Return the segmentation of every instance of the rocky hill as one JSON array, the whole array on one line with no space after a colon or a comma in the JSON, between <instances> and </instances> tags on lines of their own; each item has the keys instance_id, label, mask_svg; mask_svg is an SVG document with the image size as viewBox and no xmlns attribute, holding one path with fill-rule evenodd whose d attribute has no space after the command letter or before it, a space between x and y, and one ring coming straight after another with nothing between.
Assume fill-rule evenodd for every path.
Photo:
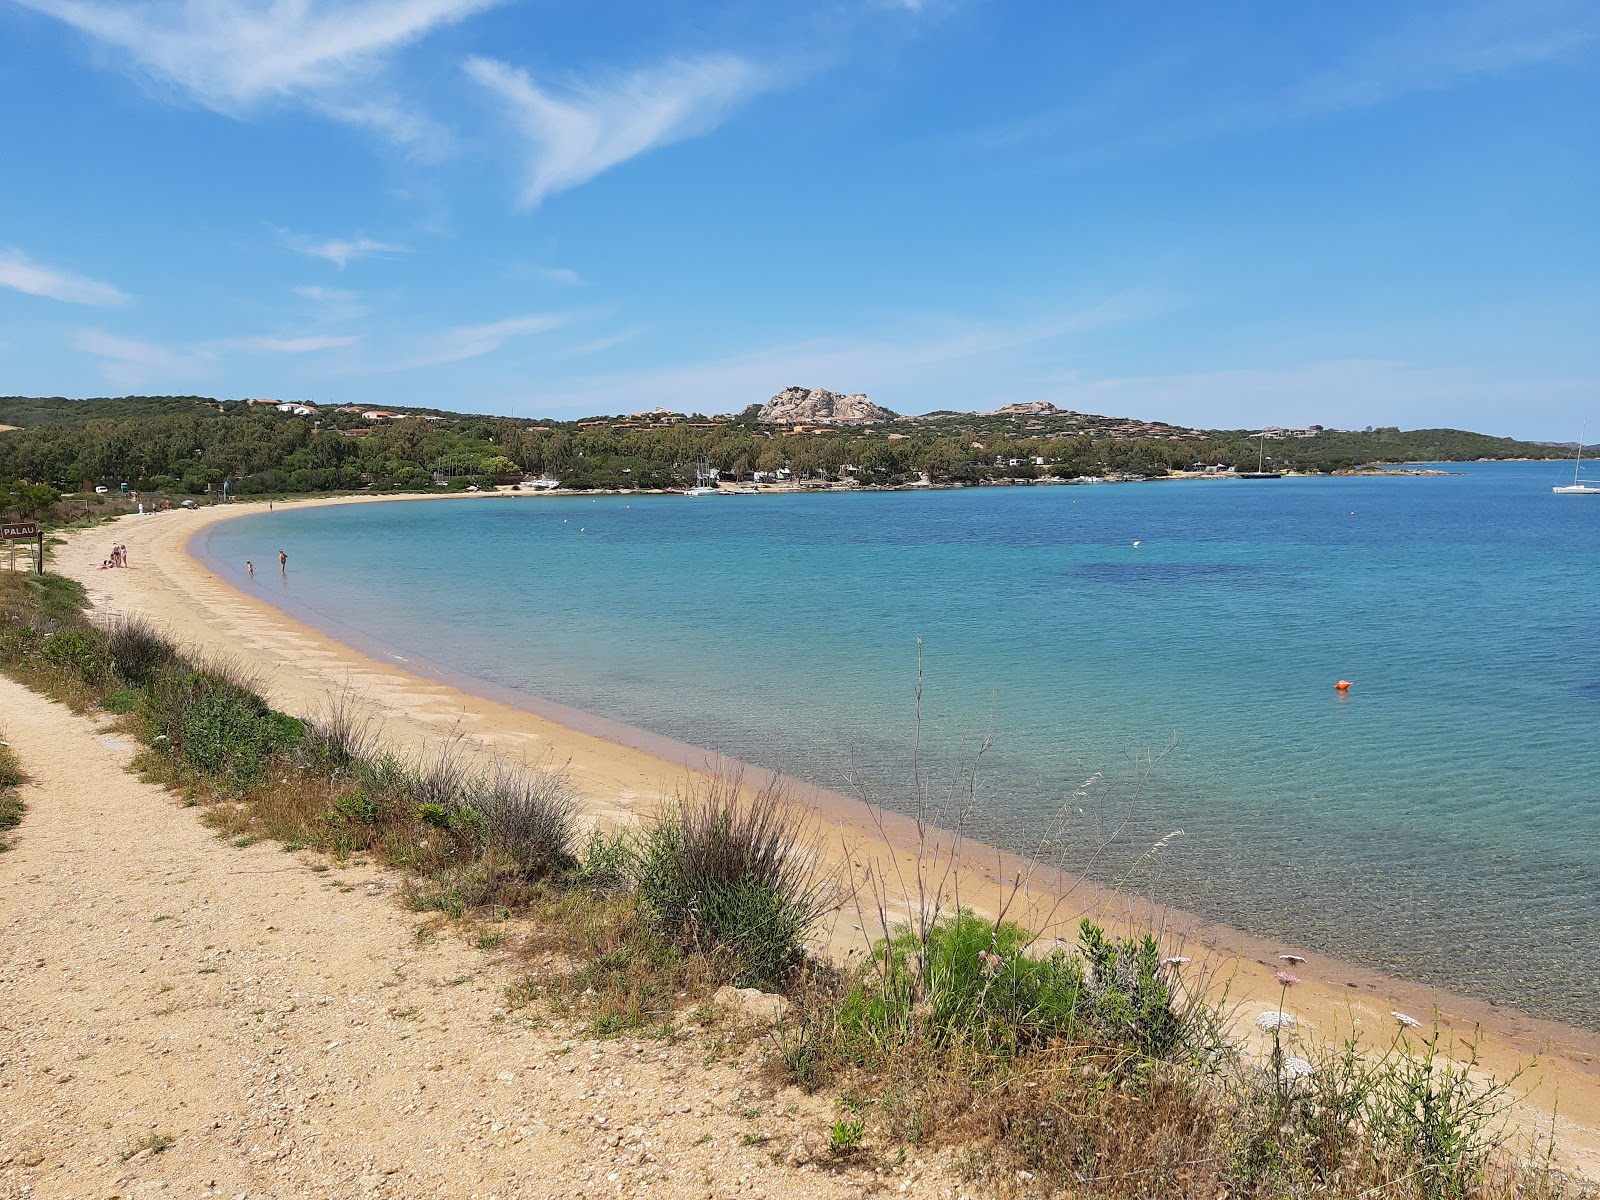
<instances>
[{"instance_id":1,"label":"rocky hill","mask_svg":"<svg viewBox=\"0 0 1600 1200\"><path fill-rule=\"evenodd\" d=\"M898 414L870 402L865 394L844 395L821 389L809 389L791 386L774 395L759 411L756 418L761 422L775 424L861 424L895 419Z\"/></svg>"}]
</instances>

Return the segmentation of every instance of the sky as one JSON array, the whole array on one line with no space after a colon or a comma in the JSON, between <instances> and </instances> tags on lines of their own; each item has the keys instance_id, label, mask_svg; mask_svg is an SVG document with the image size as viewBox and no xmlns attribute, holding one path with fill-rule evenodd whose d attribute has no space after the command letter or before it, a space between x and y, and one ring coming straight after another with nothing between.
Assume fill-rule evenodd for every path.
<instances>
[{"instance_id":1,"label":"sky","mask_svg":"<svg viewBox=\"0 0 1600 1200\"><path fill-rule=\"evenodd\" d=\"M1557 441L1600 430L1600 9L1592 0L1085 3L1074 0L616 0L0 0L0 394L205 394L562 417L651 409L734 413L792 384L856 393L905 414L1043 400L1066 408L1207 427L1441 425Z\"/></svg>"}]
</instances>

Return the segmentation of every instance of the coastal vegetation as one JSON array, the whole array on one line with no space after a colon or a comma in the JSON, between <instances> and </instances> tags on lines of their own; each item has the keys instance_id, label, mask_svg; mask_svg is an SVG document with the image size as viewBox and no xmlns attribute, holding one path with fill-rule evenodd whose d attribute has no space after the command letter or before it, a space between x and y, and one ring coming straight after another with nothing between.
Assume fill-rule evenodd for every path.
<instances>
[{"instance_id":1,"label":"coastal vegetation","mask_svg":"<svg viewBox=\"0 0 1600 1200\"><path fill-rule=\"evenodd\" d=\"M1273 470L1346 471L1368 463L1562 457L1571 449L1452 430L1274 431L1264 441L1253 431L1209 431L1025 405L995 413L941 413L848 425L775 425L760 421L758 406L723 417L659 412L568 421L465 415L438 410L399 410L289 406L193 397L127 397L110 399L0 398L0 423L18 427L0 434L0 479L67 493L95 488L174 496L270 495L366 490L457 489L541 478L575 489L660 489L692 485L702 464L727 481L848 482L866 487L1115 477L1150 478L1185 470L1254 469L1263 456ZM12 496L5 511L52 501L38 491Z\"/></svg>"},{"instance_id":2,"label":"coastal vegetation","mask_svg":"<svg viewBox=\"0 0 1600 1200\"><path fill-rule=\"evenodd\" d=\"M25 808L18 792L19 786L24 780L18 759L4 737L4 730L0 728L0 854L10 848L6 835L20 824Z\"/></svg>"},{"instance_id":3,"label":"coastal vegetation","mask_svg":"<svg viewBox=\"0 0 1600 1200\"><path fill-rule=\"evenodd\" d=\"M1396 1015L1391 1037L1327 1044L1297 1042L1280 1000L1263 1053L1241 1041L1227 996L1152 929L1121 935L1085 920L1074 942L1046 945L1004 911L987 917L961 904L948 840L930 830L908 875L848 880L825 875L808 821L773 787L751 795L734 776L689 785L663 803L656 820L583 839L575 795L560 763L485 762L457 738L411 760L385 744L379 719L346 692L306 719L273 710L257 681L231 661L195 656L138 617L96 626L83 611L83 591L60 577L0 576L0 669L75 708L111 714L143 747L135 767L171 788L236 845L267 838L343 860L360 855L408 872L411 907L456 921L482 947L510 947L526 966L509 999L598 1039L630 1032L668 1039L685 1036L684 1010L721 1038L765 1036L772 1080L835 1095L840 1118L825 1132L825 1161L893 1163L941 1146L962 1147L972 1176L1032 1194L1206 1197L1578 1197L1588 1193L1506 1129L1510 1081L1489 1082L1447 1032ZM806 948L819 918L847 903L885 915L868 953L835 964ZM711 994L727 983L784 992L791 1008L766 1030L718 1030Z\"/></svg>"}]
</instances>

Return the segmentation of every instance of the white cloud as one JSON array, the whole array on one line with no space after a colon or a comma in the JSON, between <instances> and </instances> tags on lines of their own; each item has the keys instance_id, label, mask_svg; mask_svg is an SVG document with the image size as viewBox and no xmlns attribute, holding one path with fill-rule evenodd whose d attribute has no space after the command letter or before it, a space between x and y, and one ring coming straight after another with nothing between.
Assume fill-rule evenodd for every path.
<instances>
[{"instance_id":1,"label":"white cloud","mask_svg":"<svg viewBox=\"0 0 1600 1200\"><path fill-rule=\"evenodd\" d=\"M527 314L489 323L451 328L431 337L420 339L424 350L409 358L379 369L384 371L410 369L448 364L487 355L497 350L509 339L550 331L566 324L569 318L563 314Z\"/></svg>"},{"instance_id":2,"label":"white cloud","mask_svg":"<svg viewBox=\"0 0 1600 1200\"><path fill-rule=\"evenodd\" d=\"M153 384L168 385L205 376L215 357L208 351L184 353L153 343L126 338L93 329L79 332L75 342L79 349L103 360L103 373L110 380L122 386L133 388Z\"/></svg>"},{"instance_id":3,"label":"white cloud","mask_svg":"<svg viewBox=\"0 0 1600 1200\"><path fill-rule=\"evenodd\" d=\"M17 250L0 250L0 285L28 294L70 303L107 307L124 304L131 298L110 284L32 262Z\"/></svg>"},{"instance_id":4,"label":"white cloud","mask_svg":"<svg viewBox=\"0 0 1600 1200\"><path fill-rule=\"evenodd\" d=\"M569 268L555 267L539 268L539 274L549 281L568 286L576 286L582 284L582 279L578 272Z\"/></svg>"},{"instance_id":5,"label":"white cloud","mask_svg":"<svg viewBox=\"0 0 1600 1200\"><path fill-rule=\"evenodd\" d=\"M401 142L425 140L435 131L426 119L407 112L378 85L390 56L439 27L461 21L502 0L144 0L139 3L113 3L108 0L17 0L22 5L58 19L127 54L140 72L184 91L204 107L236 116L265 101L298 101L337 119L374 126Z\"/></svg>"},{"instance_id":6,"label":"white cloud","mask_svg":"<svg viewBox=\"0 0 1600 1200\"><path fill-rule=\"evenodd\" d=\"M302 354L347 347L356 343L358 339L354 336L310 335L297 337L259 336L229 339L216 343L219 348L264 354Z\"/></svg>"},{"instance_id":7,"label":"white cloud","mask_svg":"<svg viewBox=\"0 0 1600 1200\"><path fill-rule=\"evenodd\" d=\"M373 258L389 258L410 252L408 247L380 241L366 237L316 239L279 229L279 233L288 248L298 253L332 262L342 270L351 261Z\"/></svg>"},{"instance_id":8,"label":"white cloud","mask_svg":"<svg viewBox=\"0 0 1600 1200\"><path fill-rule=\"evenodd\" d=\"M734 105L757 91L759 75L751 65L735 57L716 56L675 62L627 74L575 82L558 97L540 86L524 71L498 61L475 56L465 64L470 77L501 98L509 114L533 147L523 200L534 206L550 195L580 185L609 168L649 150L710 131L723 120Z\"/></svg>"},{"instance_id":9,"label":"white cloud","mask_svg":"<svg viewBox=\"0 0 1600 1200\"><path fill-rule=\"evenodd\" d=\"M369 314L370 310L359 292L316 285L306 285L293 288L293 293L311 302L316 308L318 317L324 322L335 323L357 319Z\"/></svg>"}]
</instances>

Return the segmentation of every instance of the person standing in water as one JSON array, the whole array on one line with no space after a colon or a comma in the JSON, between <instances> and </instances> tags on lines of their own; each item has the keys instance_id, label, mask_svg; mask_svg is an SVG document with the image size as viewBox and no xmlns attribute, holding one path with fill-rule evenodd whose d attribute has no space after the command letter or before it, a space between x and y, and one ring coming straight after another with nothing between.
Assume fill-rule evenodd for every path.
<instances>
[{"instance_id":1,"label":"person standing in water","mask_svg":"<svg viewBox=\"0 0 1600 1200\"><path fill-rule=\"evenodd\" d=\"M281 547L279 552L280 570L281 573L286 573L286 568L287 556L285 551Z\"/></svg>"},{"instance_id":2,"label":"person standing in water","mask_svg":"<svg viewBox=\"0 0 1600 1200\"><path fill-rule=\"evenodd\" d=\"M254 573L253 562L247 560L246 564L248 576L253 578Z\"/></svg>"}]
</instances>

